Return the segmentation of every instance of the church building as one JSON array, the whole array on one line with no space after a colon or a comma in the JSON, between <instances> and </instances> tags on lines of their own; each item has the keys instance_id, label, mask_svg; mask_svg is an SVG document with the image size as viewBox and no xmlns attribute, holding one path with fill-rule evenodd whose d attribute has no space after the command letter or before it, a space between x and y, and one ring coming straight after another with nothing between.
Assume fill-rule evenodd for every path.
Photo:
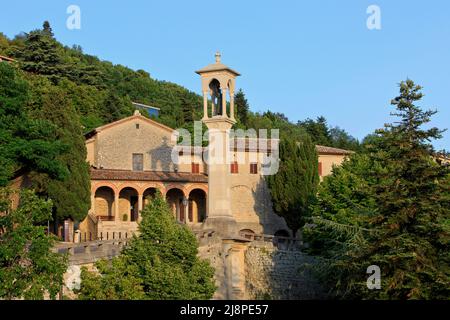
<instances>
[{"instance_id":1,"label":"church building","mask_svg":"<svg viewBox=\"0 0 450 320\"><path fill-rule=\"evenodd\" d=\"M165 197L177 221L187 225L195 230L212 229L224 236L237 236L247 234L263 234L287 236L293 235L284 220L273 212L269 191L266 184L264 171L268 158L277 154L278 140L249 138L230 139L230 130L236 122L234 101L235 83L238 72L221 63L220 54L216 54L216 62L196 71L201 77L203 100L203 122L208 128L209 147L180 148L177 144L177 131L142 115L138 110L131 116L97 128L86 134L87 160L91 167L91 209L86 219L79 224L80 232L94 238L123 237L136 231L141 217L139 213L157 191ZM317 145L319 157L319 173L321 177L330 174L333 165L339 165L351 151Z\"/></svg>"}]
</instances>

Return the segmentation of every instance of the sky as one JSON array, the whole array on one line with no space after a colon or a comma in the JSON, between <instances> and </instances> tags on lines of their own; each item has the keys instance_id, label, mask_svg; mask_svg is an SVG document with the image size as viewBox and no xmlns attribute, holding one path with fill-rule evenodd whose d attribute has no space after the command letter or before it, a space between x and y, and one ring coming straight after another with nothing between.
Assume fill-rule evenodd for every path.
<instances>
[{"instance_id":1,"label":"sky","mask_svg":"<svg viewBox=\"0 0 450 320\"><path fill-rule=\"evenodd\" d=\"M243 74L237 80L237 87L243 89L253 111L283 112L293 122L324 115L331 126L338 126L360 139L386 123L396 121L389 113L394 110L389 101L397 95L399 82L408 78L423 86L425 97L420 105L427 109L438 109L438 114L433 117L432 126L450 129L450 0L421 1L411 0L350 0L270 1L266 0L188 1L142 1L72 0L8 1L0 0L0 31L9 37L41 27L44 20L49 20L57 39L66 45L80 44L84 52L114 63L148 71L153 78L174 82L200 94L200 78L194 71L214 62L214 53L219 50L222 54L222 62ZM81 13L81 29L68 29L66 22L70 16L66 9L71 5L78 5ZM380 8L380 29L369 29L366 22L373 14L366 11L371 4ZM450 132L445 132L443 139L434 142L434 148L450 150Z\"/></svg>"}]
</instances>

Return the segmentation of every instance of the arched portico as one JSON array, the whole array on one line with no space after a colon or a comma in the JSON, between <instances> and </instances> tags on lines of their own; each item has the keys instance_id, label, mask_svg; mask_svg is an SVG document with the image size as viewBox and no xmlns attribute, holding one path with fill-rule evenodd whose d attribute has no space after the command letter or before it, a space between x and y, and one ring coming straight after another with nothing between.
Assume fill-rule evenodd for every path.
<instances>
[{"instance_id":1,"label":"arched portico","mask_svg":"<svg viewBox=\"0 0 450 320\"><path fill-rule=\"evenodd\" d=\"M184 194L184 192L180 189L176 188L172 188L166 191L166 200L174 215L177 221L182 223L186 223L186 213L187 199Z\"/></svg>"},{"instance_id":2,"label":"arched portico","mask_svg":"<svg viewBox=\"0 0 450 320\"><path fill-rule=\"evenodd\" d=\"M134 222L138 221L139 213L139 193L135 188L131 187L125 187L120 190L119 195L119 220L125 222L130 221Z\"/></svg>"},{"instance_id":3,"label":"arched portico","mask_svg":"<svg viewBox=\"0 0 450 320\"><path fill-rule=\"evenodd\" d=\"M114 221L115 217L115 209L114 204L115 194L114 189L108 186L102 186L95 189L94 197L93 202L94 212L98 219L108 221Z\"/></svg>"},{"instance_id":4,"label":"arched portico","mask_svg":"<svg viewBox=\"0 0 450 320\"><path fill-rule=\"evenodd\" d=\"M188 223L199 223L203 222L206 218L207 206L207 196L205 191L201 189L194 189L189 193L188 212Z\"/></svg>"}]
</instances>

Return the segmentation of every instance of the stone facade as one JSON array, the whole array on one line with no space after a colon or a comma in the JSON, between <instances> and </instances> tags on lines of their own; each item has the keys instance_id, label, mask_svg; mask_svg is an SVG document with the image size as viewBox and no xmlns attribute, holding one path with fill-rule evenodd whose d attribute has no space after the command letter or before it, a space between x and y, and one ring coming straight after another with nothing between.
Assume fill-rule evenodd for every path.
<instances>
[{"instance_id":1,"label":"stone facade","mask_svg":"<svg viewBox=\"0 0 450 320\"><path fill-rule=\"evenodd\" d=\"M136 111L134 115L95 129L86 135L87 159L91 166L91 198L92 208L87 218L80 225L80 231L96 237L118 233L130 233L135 231L140 218L140 212L156 190L160 191L167 199L177 219L181 222L189 224L195 229L214 229L228 237L238 237L241 231L257 234L292 234L284 220L273 212L269 191L263 173L263 163L277 147L278 140L247 138L231 139L230 130L235 123L234 97L235 79L240 74L221 63L219 53L215 63L197 71L201 78L204 97L204 115L202 120L209 129L209 148L183 149L176 145L178 135L177 131L145 117ZM322 178L331 173L332 166L340 164L350 152L340 149L317 146L319 157L319 173ZM208 150L208 160L204 157ZM265 146L269 148L261 148L260 143Z\"/></svg>"},{"instance_id":2,"label":"stone facade","mask_svg":"<svg viewBox=\"0 0 450 320\"><path fill-rule=\"evenodd\" d=\"M176 146L178 132L146 117L136 111L134 115L96 129L86 135L87 159L91 166L91 199L92 207L87 218L80 225L80 240L88 234L96 239L109 241L126 237L137 230L140 219L140 211L158 190L166 199L176 219L181 223L188 224L197 235L208 234L199 238L199 256L210 261L216 271L215 276L217 288L214 299L277 298L318 298L314 295L320 292L310 278L297 272L298 267L312 261L301 253L298 246L281 251L278 241L292 241L300 243L300 239L293 239L284 219L274 213L264 173L263 166L276 150L279 140L249 138L231 139L230 130L235 123L234 97L235 79L240 74L220 63L220 55L216 55L216 63L197 71L201 78L204 100L202 121L208 128L209 147L197 147L195 151ZM339 149L317 146L319 157L319 173L322 177L331 173L333 165L339 165L350 152ZM82 259L92 258L92 248L87 251ZM105 249L97 254L105 254Z\"/></svg>"}]
</instances>

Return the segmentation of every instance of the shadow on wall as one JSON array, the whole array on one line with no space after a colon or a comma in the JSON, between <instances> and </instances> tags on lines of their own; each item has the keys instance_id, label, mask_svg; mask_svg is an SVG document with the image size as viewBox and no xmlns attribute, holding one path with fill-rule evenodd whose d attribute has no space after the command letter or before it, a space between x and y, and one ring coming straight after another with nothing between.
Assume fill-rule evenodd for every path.
<instances>
[{"instance_id":1,"label":"shadow on wall","mask_svg":"<svg viewBox=\"0 0 450 320\"><path fill-rule=\"evenodd\" d=\"M151 170L156 171L167 171L165 172L173 171L174 165L171 158L172 150L173 146L169 145L169 140L167 137L163 137L163 141L162 141L161 145L147 152L150 157Z\"/></svg>"},{"instance_id":2,"label":"shadow on wall","mask_svg":"<svg viewBox=\"0 0 450 320\"><path fill-rule=\"evenodd\" d=\"M304 299L325 299L327 294L313 274L312 268L315 264L315 259L301 251L301 247L298 242L292 240L292 232L284 226L276 221L271 225L271 219L278 220L271 207L270 192L263 180L256 187L252 193L255 198L254 209L258 214L260 221L263 222L265 234L273 234L272 243L265 241L255 241L250 243L245 255L246 265L246 289L250 299L285 299L289 300Z\"/></svg>"}]
</instances>

